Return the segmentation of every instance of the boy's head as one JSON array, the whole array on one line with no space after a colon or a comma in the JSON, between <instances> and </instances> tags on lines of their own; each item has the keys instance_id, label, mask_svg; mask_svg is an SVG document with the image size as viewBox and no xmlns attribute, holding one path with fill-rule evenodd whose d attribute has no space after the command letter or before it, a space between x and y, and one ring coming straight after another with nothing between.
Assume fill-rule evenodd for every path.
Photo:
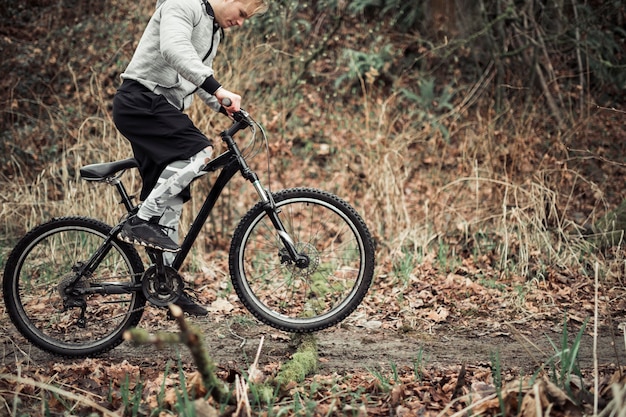
<instances>
[{"instance_id":1,"label":"boy's head","mask_svg":"<svg viewBox=\"0 0 626 417\"><path fill-rule=\"evenodd\" d=\"M254 15L265 12L267 8L266 0L209 0L215 14L215 18L220 27L227 28L234 26L241 26L246 19L248 19Z\"/></svg>"},{"instance_id":2,"label":"boy's head","mask_svg":"<svg viewBox=\"0 0 626 417\"><path fill-rule=\"evenodd\" d=\"M252 11L249 17L253 16L257 14L261 14L268 10L268 5L266 0L243 0L244 3L248 3Z\"/></svg>"}]
</instances>

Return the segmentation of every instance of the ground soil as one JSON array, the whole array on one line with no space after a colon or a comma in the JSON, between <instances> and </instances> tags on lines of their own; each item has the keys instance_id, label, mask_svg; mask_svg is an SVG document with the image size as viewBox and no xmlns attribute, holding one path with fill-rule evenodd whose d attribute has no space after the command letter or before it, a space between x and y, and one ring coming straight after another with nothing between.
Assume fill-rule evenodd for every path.
<instances>
[{"instance_id":1,"label":"ground soil","mask_svg":"<svg viewBox=\"0 0 626 417\"><path fill-rule=\"evenodd\" d=\"M562 375L578 375L578 371L561 370L562 362L556 353L564 350L567 357L576 357L582 379L577 388L582 395L592 389L595 381L600 381L602 407L610 400L610 385L623 375L621 366L626 363L625 339L619 325L626 320L622 303L623 291L605 290L597 330L594 326L588 281L539 284L524 297L524 309L514 308L509 291L493 289L455 275L444 278L425 274L413 283L421 288L422 305L410 296L417 291L404 288L404 298L393 294L394 285L388 285L383 276L354 313L337 326L317 333L318 370L295 388L312 393L313 381L332 381L332 387L321 396L327 400L339 389L348 405L359 392L368 392L367 409L372 416L393 415L394 401L378 385L385 377L391 382L396 374L407 381L407 397L401 404L421 416L426 409L433 415L440 415L457 392L471 393L484 387L494 387L494 376L499 374L504 382L518 386L520 378L541 374L544 380L556 381ZM64 359L34 348L18 333L0 303L0 403L15 404L15 392L21 392L24 407L34 410L40 407L38 390L14 382L10 374L49 384L61 383L64 388L99 400L106 409L122 408L121 397L108 402L112 392L121 392L124 382L143 380L142 397L148 405L154 400L165 379L173 384L169 394L179 385L180 371L191 382L198 369L186 347L178 345L135 345L128 341L96 358ZM217 291L225 287L215 282L196 293L210 311L209 316L202 318L186 317L187 322L200 328L209 355L216 365L219 379L232 383L236 375L248 372L260 346L259 368L265 376L275 375L292 357L298 346L298 338L259 323L228 291ZM168 320L165 309L146 307L139 326L154 334L162 331L178 332L178 323ZM589 411L591 399L575 394L583 409ZM570 352L581 328L580 351ZM320 415L326 415L324 400L319 400ZM497 403L494 409L484 415L499 415Z\"/></svg>"},{"instance_id":2,"label":"ground soil","mask_svg":"<svg viewBox=\"0 0 626 417\"><path fill-rule=\"evenodd\" d=\"M427 368L453 368L462 366L488 366L498 354L501 369L520 375L530 374L548 362L554 351L562 346L562 327L547 322L542 326L529 326L525 324L504 324L498 330L491 324L488 329L479 321L457 326L446 324L424 332L409 331L405 332L384 328L384 323L377 322L367 327L351 324L349 318L344 324L317 333L319 360L319 372L325 374L347 374L373 370L389 371L392 366L413 368L417 365ZM260 364L281 363L288 361L296 346L290 335L260 324L248 317L243 316L234 319L194 318L188 320L202 329L211 358L222 368L243 370L247 368L255 356L262 337L263 343ZM70 363L78 361L59 358L33 347L19 335L4 314L0 320L0 336L4 364L19 359L42 369L50 368L54 363ZM126 361L137 366L154 366L163 368L168 359L176 360L180 351L183 361L190 360L187 350L170 347L138 346L126 342L101 357L111 363ZM597 350L598 366L603 369L612 368L625 363L624 337L618 329L604 328L597 338ZM580 369L590 371L594 368L594 337L588 332L583 335L578 356ZM164 323L151 330L176 330L174 322ZM568 340L570 347L576 335L572 330Z\"/></svg>"},{"instance_id":3,"label":"ground soil","mask_svg":"<svg viewBox=\"0 0 626 417\"><path fill-rule=\"evenodd\" d=\"M410 409L430 406L435 415L449 404L459 380L465 393L485 385L494 387L494 375L503 375L503 381L515 384L518 379L540 373L547 380L577 374L576 370L561 370L570 360L561 361L558 353L563 352L566 358L575 357L585 391L593 388L593 381L599 381L603 400L610 401L610 383L623 376L621 368L626 362L626 352L621 323L626 322L626 300L624 286L607 279L594 292L594 282L588 278L572 278L550 274L546 280L529 282L479 279L464 266L451 273L438 273L426 262L415 267L416 274L404 282L389 274L379 274L360 306L340 324L317 333L318 370L298 387L307 390L314 379L341 381L343 393L367 392L371 395L368 405L379 404L381 409L371 415L389 415L389 396L375 387L380 377L392 379L398 374L409 380L416 394L404 405ZM126 379L145 381L143 394L153 397L165 374L170 382L178 384L179 371L190 377L198 370L188 349L181 345L153 346L125 342L97 358L65 359L42 351L28 343L17 331L0 303L0 397L11 403L18 386L3 374L19 375L46 383L60 381L69 389L106 399L111 389L119 390ZM208 270L188 277L198 300L209 309L209 316L201 318L186 317L187 322L200 328L208 354L217 366L219 379L233 383L234 375L248 372L260 346L259 367L266 376L272 376L292 358L298 346L298 338L260 323L241 304L224 278L214 272L227 270L217 261L207 260ZM177 322L167 319L167 310L148 305L138 326L153 334L179 331ZM579 352L572 352L579 331L581 335ZM115 401L105 407L120 407L122 403ZM422 399L416 392L430 393ZM36 389L27 394L37 398ZM596 327L594 319L596 309L598 316Z\"/></svg>"}]
</instances>

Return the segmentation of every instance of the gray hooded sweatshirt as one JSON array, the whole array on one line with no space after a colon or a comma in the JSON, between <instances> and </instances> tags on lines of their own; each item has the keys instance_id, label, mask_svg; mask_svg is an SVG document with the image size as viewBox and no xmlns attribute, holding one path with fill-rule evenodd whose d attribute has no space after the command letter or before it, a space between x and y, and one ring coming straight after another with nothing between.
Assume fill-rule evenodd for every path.
<instances>
[{"instance_id":1,"label":"gray hooded sweatshirt","mask_svg":"<svg viewBox=\"0 0 626 417\"><path fill-rule=\"evenodd\" d=\"M190 106L194 92L214 110L219 111L220 105L213 94L220 85L213 77L212 63L221 39L221 31L215 20L211 6L204 0L158 0L156 10L148 23L130 63L121 77L137 81L155 93L162 95L174 106L182 111Z\"/></svg>"}]
</instances>

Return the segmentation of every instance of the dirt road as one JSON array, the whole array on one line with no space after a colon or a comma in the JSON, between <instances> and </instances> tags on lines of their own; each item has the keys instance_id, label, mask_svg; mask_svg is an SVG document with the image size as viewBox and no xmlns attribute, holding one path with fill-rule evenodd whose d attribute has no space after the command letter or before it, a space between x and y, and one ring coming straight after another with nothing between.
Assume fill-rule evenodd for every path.
<instances>
[{"instance_id":1,"label":"dirt road","mask_svg":"<svg viewBox=\"0 0 626 417\"><path fill-rule=\"evenodd\" d=\"M348 373L372 370L387 371L394 367L454 368L463 365L487 365L498 355L501 368L528 375L548 362L563 345L560 328L530 329L528 325L503 325L497 330L483 328L478 321L466 326L443 325L426 332L400 332L394 329L384 329L384 323L369 324L375 329L354 325L348 320L344 325L317 333L321 373ZM261 364L286 362L296 349L290 335L260 324L248 317L244 316L218 322L215 318L191 319L193 323L201 328L211 356L218 365L231 368L245 369L255 356L262 336L264 341L260 358ZM0 338L3 344L4 363L27 355L29 363L43 367L56 362L70 362L38 350L25 341L16 331L5 314L0 319ZM138 365L163 366L167 359L176 359L179 351L174 347L158 349L151 346L136 346L125 343L102 356L110 362L125 361ZM604 328L597 340L598 366L605 367L626 363L623 335ZM588 333L582 336L578 357L580 369L593 369L594 338ZM176 330L173 322L163 322L155 326L147 326L151 330ZM568 347L572 347L576 336L575 331L570 331ZM184 360L190 360L186 349L179 349Z\"/></svg>"}]
</instances>

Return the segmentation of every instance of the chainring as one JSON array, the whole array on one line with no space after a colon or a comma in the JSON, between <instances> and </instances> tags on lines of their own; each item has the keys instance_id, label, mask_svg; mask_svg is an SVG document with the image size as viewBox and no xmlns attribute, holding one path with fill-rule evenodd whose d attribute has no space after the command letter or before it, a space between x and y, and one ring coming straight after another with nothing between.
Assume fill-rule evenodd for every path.
<instances>
[{"instance_id":1,"label":"chainring","mask_svg":"<svg viewBox=\"0 0 626 417\"><path fill-rule=\"evenodd\" d=\"M159 307L163 307L176 302L182 293L184 288L184 283L182 278L178 272L173 268L165 265L161 274L158 273L157 266L153 265L146 270L142 277L142 291L147 301Z\"/></svg>"}]
</instances>

